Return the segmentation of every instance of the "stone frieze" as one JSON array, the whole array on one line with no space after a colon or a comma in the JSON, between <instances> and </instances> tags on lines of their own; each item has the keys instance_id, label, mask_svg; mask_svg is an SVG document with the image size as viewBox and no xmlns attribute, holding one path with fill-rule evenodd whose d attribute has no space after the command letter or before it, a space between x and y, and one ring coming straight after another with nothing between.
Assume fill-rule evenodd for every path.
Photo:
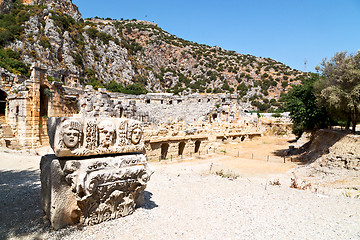
<instances>
[{"instance_id":1,"label":"stone frieze","mask_svg":"<svg viewBox=\"0 0 360 240\"><path fill-rule=\"evenodd\" d=\"M97 118L57 117L59 118L52 117L48 119L47 124L48 133L50 144L54 151L56 156L60 157L81 156L101 155L106 154L127 153L144 151L143 131L143 127L141 122L135 120L123 118Z\"/></svg>"}]
</instances>

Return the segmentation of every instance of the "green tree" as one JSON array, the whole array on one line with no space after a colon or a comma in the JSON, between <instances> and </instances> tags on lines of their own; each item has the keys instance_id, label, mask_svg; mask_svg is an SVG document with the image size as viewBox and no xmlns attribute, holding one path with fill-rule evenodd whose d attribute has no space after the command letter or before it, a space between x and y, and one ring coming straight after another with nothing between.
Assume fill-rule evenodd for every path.
<instances>
[{"instance_id":1,"label":"green tree","mask_svg":"<svg viewBox=\"0 0 360 240\"><path fill-rule=\"evenodd\" d=\"M346 121L346 129L350 129L350 123L352 123L352 132L356 132L356 125L359 120L360 106L360 51L355 55L348 54L345 52L335 53L335 56L328 61L325 59L322 63L322 67L318 68L322 73L322 78L316 86L317 91L319 95L319 100L327 106L334 119L339 120Z\"/></svg>"},{"instance_id":2,"label":"green tree","mask_svg":"<svg viewBox=\"0 0 360 240\"><path fill-rule=\"evenodd\" d=\"M313 74L308 78L303 80L301 85L295 85L284 98L286 105L287 109L290 113L291 118L293 123L292 129L294 134L299 138L303 132L307 130L311 130L317 128L324 128L330 125L331 121L324 106L320 106L317 104L315 92L314 88L314 84L319 78L318 74Z\"/></svg>"}]
</instances>

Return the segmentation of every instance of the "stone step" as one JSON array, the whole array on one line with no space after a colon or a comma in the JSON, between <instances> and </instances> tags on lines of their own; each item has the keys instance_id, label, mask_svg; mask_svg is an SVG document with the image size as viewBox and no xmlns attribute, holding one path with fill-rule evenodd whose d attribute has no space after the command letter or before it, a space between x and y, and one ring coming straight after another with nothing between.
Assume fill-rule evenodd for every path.
<instances>
[{"instance_id":1,"label":"stone step","mask_svg":"<svg viewBox=\"0 0 360 240\"><path fill-rule=\"evenodd\" d=\"M4 138L5 143L5 147L12 149L21 149L22 146L21 146L16 138Z\"/></svg>"},{"instance_id":2,"label":"stone step","mask_svg":"<svg viewBox=\"0 0 360 240\"><path fill-rule=\"evenodd\" d=\"M0 115L0 124L6 124L6 120L4 115Z\"/></svg>"},{"instance_id":3,"label":"stone step","mask_svg":"<svg viewBox=\"0 0 360 240\"><path fill-rule=\"evenodd\" d=\"M14 136L14 134L10 126L11 125L4 124L2 125L1 125L3 132L3 137L6 138L13 138Z\"/></svg>"}]
</instances>

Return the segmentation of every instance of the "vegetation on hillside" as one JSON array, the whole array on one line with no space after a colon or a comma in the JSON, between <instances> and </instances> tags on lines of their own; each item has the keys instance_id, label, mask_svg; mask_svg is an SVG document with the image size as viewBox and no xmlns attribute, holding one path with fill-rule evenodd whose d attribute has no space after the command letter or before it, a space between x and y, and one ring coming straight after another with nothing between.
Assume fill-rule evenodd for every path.
<instances>
[{"instance_id":1,"label":"vegetation on hillside","mask_svg":"<svg viewBox=\"0 0 360 240\"><path fill-rule=\"evenodd\" d=\"M6 14L0 14L0 66L4 68L13 73L21 75L25 75L29 76L29 66L25 64L21 61L20 54L19 52L6 48L7 43L11 42L17 39L21 39L24 29L23 24L28 21L30 16L37 13L43 9L43 6L40 5L36 6L25 6L19 3L18 0L12 4L12 8L10 12Z\"/></svg>"},{"instance_id":2,"label":"vegetation on hillside","mask_svg":"<svg viewBox=\"0 0 360 240\"><path fill-rule=\"evenodd\" d=\"M281 95L306 77L306 73L300 72L272 59L256 57L248 54L240 54L233 51L228 51L216 46L210 46L182 39L165 31L155 24L136 20L88 19L76 21L64 12L53 8L43 11L47 7L42 5L28 6L21 5L16 0L10 13L0 15L0 65L13 73L25 75L29 75L29 66L23 62L40 62L45 67L49 67L48 75L52 79L60 79L65 83L64 74L69 74L75 69L81 84L90 84L96 89L104 87L112 91L129 92L136 94L148 91L164 91L176 94L187 93L235 93L240 101L246 102L264 112L278 112L284 110ZM120 66L114 58L118 57L123 58L121 67L115 68L111 66ZM19 45L11 44L15 39L23 42L22 48L18 48ZM61 41L66 45L61 47Z\"/></svg>"},{"instance_id":3,"label":"vegetation on hillside","mask_svg":"<svg viewBox=\"0 0 360 240\"><path fill-rule=\"evenodd\" d=\"M136 95L145 94L147 93L146 89L140 84L131 84L127 86L124 87L123 85L118 83L114 81L111 81L105 86L108 91L113 92L118 92L128 94L132 94Z\"/></svg>"}]
</instances>

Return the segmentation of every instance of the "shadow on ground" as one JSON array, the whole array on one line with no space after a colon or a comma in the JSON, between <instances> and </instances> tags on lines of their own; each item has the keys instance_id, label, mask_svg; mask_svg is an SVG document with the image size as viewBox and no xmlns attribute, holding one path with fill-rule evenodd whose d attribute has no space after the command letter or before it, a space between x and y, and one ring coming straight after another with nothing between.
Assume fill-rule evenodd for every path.
<instances>
[{"instance_id":1,"label":"shadow on ground","mask_svg":"<svg viewBox=\"0 0 360 240\"><path fill-rule=\"evenodd\" d=\"M302 146L298 148L281 149L273 152L276 156L284 157L293 159L294 162L298 162L305 165L313 162L317 159L324 155L329 153L329 149L336 143L346 136L349 132L339 130L335 130L323 129L317 131L310 141L306 143Z\"/></svg>"},{"instance_id":2,"label":"shadow on ground","mask_svg":"<svg viewBox=\"0 0 360 240\"><path fill-rule=\"evenodd\" d=\"M42 232L46 228L48 228L43 219L43 212L41 208L41 188L38 170L25 170L21 171L7 170L0 170L0 229L0 239L6 239L10 236L20 238L27 235ZM37 238L35 234L34 239Z\"/></svg>"},{"instance_id":3,"label":"shadow on ground","mask_svg":"<svg viewBox=\"0 0 360 240\"><path fill-rule=\"evenodd\" d=\"M21 171L7 170L0 170L0 239L7 239L10 237L23 238L31 236L30 239L42 239L40 234L51 231L49 223L44 217L41 207L41 195L40 172L37 170L25 170ZM152 192L144 191L145 205L142 207L150 210L159 206L152 200ZM79 226L75 227L70 227L70 233L72 228L79 228ZM63 233L62 235L68 235Z\"/></svg>"},{"instance_id":4,"label":"shadow on ground","mask_svg":"<svg viewBox=\"0 0 360 240\"><path fill-rule=\"evenodd\" d=\"M144 193L145 205L144 204L143 208L150 210L154 208L158 207L158 206L155 202L151 200L153 194L151 192L145 191L144 191L143 195Z\"/></svg>"}]
</instances>

